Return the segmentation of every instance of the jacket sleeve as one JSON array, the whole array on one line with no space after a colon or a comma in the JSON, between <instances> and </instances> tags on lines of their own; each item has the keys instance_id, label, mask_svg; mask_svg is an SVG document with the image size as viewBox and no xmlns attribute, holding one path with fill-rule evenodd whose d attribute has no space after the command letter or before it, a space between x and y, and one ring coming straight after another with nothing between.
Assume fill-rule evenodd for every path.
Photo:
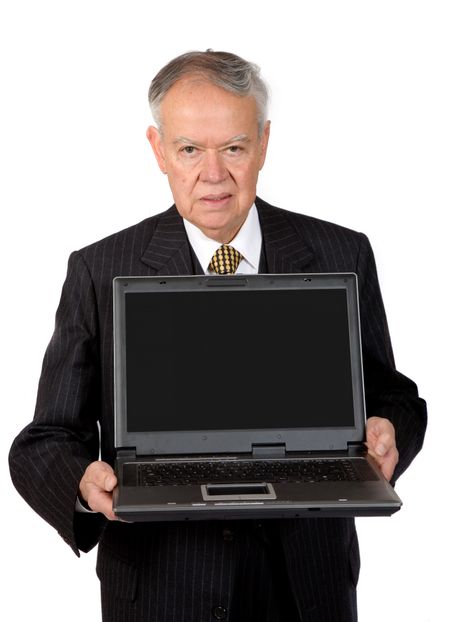
<instances>
[{"instance_id":1,"label":"jacket sleeve","mask_svg":"<svg viewBox=\"0 0 450 622\"><path fill-rule=\"evenodd\" d=\"M381 294L373 252L367 237L362 234L358 263L361 327L367 417L376 416L387 418L393 423L396 434L396 441L399 454L399 461L393 477L394 482L406 469L420 450L422 446L427 423L427 411L425 401L419 397L417 387L414 382L396 370L384 307Z\"/></svg>"},{"instance_id":2,"label":"jacket sleeve","mask_svg":"<svg viewBox=\"0 0 450 622\"><path fill-rule=\"evenodd\" d=\"M34 420L14 440L9 456L11 477L18 491L35 511L56 529L78 556L79 550L88 551L96 544L106 520L103 515L74 512L80 479L89 463L98 459L99 451L98 417L100 410L100 378L97 309L94 289L89 272L81 254L74 252L69 259L68 270L56 316L54 332L45 354L39 386Z\"/></svg>"}]
</instances>

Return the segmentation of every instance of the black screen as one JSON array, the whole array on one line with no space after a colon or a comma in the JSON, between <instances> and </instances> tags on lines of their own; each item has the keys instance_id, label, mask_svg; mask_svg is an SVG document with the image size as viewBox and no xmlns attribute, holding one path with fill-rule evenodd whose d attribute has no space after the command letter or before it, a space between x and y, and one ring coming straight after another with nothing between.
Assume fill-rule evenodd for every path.
<instances>
[{"instance_id":1,"label":"black screen","mask_svg":"<svg viewBox=\"0 0 450 622\"><path fill-rule=\"evenodd\" d=\"M162 292L126 293L126 384L127 428L129 432L158 431L354 426L354 419L346 293L344 289L328 289L260 291L242 290L235 291Z\"/></svg>"}]
</instances>

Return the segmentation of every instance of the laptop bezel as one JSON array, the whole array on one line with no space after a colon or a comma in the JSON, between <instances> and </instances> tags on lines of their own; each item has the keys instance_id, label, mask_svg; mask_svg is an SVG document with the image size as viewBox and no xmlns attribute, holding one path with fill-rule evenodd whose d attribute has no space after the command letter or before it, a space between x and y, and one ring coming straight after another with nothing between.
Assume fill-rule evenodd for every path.
<instances>
[{"instance_id":1,"label":"laptop bezel","mask_svg":"<svg viewBox=\"0 0 450 622\"><path fill-rule=\"evenodd\" d=\"M115 449L132 449L139 455L153 456L202 454L231 454L250 453L254 445L285 446L287 452L348 450L348 446L363 442L365 433L365 406L357 274L349 272L343 273L308 273L241 275L212 277L206 276L178 276L114 277L113 284L114 369L115 411ZM213 288L235 290L244 288L251 289L295 289L299 288L320 289L340 288L346 290L349 327L350 353L355 424L348 427L219 430L128 432L127 427L126 356L125 313L127 292L188 291Z\"/></svg>"}]
</instances>

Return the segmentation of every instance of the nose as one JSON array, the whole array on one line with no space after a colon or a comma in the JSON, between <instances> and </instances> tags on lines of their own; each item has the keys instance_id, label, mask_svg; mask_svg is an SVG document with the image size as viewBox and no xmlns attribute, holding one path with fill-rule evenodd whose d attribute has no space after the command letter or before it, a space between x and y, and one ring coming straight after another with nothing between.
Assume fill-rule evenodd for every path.
<instances>
[{"instance_id":1,"label":"nose","mask_svg":"<svg viewBox=\"0 0 450 622\"><path fill-rule=\"evenodd\" d=\"M206 150L202 162L202 169L200 175L200 180L211 183L219 183L225 180L228 175L228 171L223 161L221 154L215 150Z\"/></svg>"}]
</instances>

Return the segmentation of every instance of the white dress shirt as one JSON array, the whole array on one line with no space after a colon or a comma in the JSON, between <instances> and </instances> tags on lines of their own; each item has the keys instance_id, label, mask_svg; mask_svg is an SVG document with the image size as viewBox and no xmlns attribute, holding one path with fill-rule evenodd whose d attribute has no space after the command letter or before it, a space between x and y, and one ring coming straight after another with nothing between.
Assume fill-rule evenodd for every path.
<instances>
[{"instance_id":1,"label":"white dress shirt","mask_svg":"<svg viewBox=\"0 0 450 622\"><path fill-rule=\"evenodd\" d=\"M236 271L236 274L257 274L259 265L262 243L262 235L257 210L254 203L249 211L246 219L235 237L229 244L240 253L243 257ZM207 270L212 257L216 251L222 244L208 237L197 227L188 221L183 219L188 238L191 245L205 274L212 275L217 274L213 271Z\"/></svg>"}]
</instances>

